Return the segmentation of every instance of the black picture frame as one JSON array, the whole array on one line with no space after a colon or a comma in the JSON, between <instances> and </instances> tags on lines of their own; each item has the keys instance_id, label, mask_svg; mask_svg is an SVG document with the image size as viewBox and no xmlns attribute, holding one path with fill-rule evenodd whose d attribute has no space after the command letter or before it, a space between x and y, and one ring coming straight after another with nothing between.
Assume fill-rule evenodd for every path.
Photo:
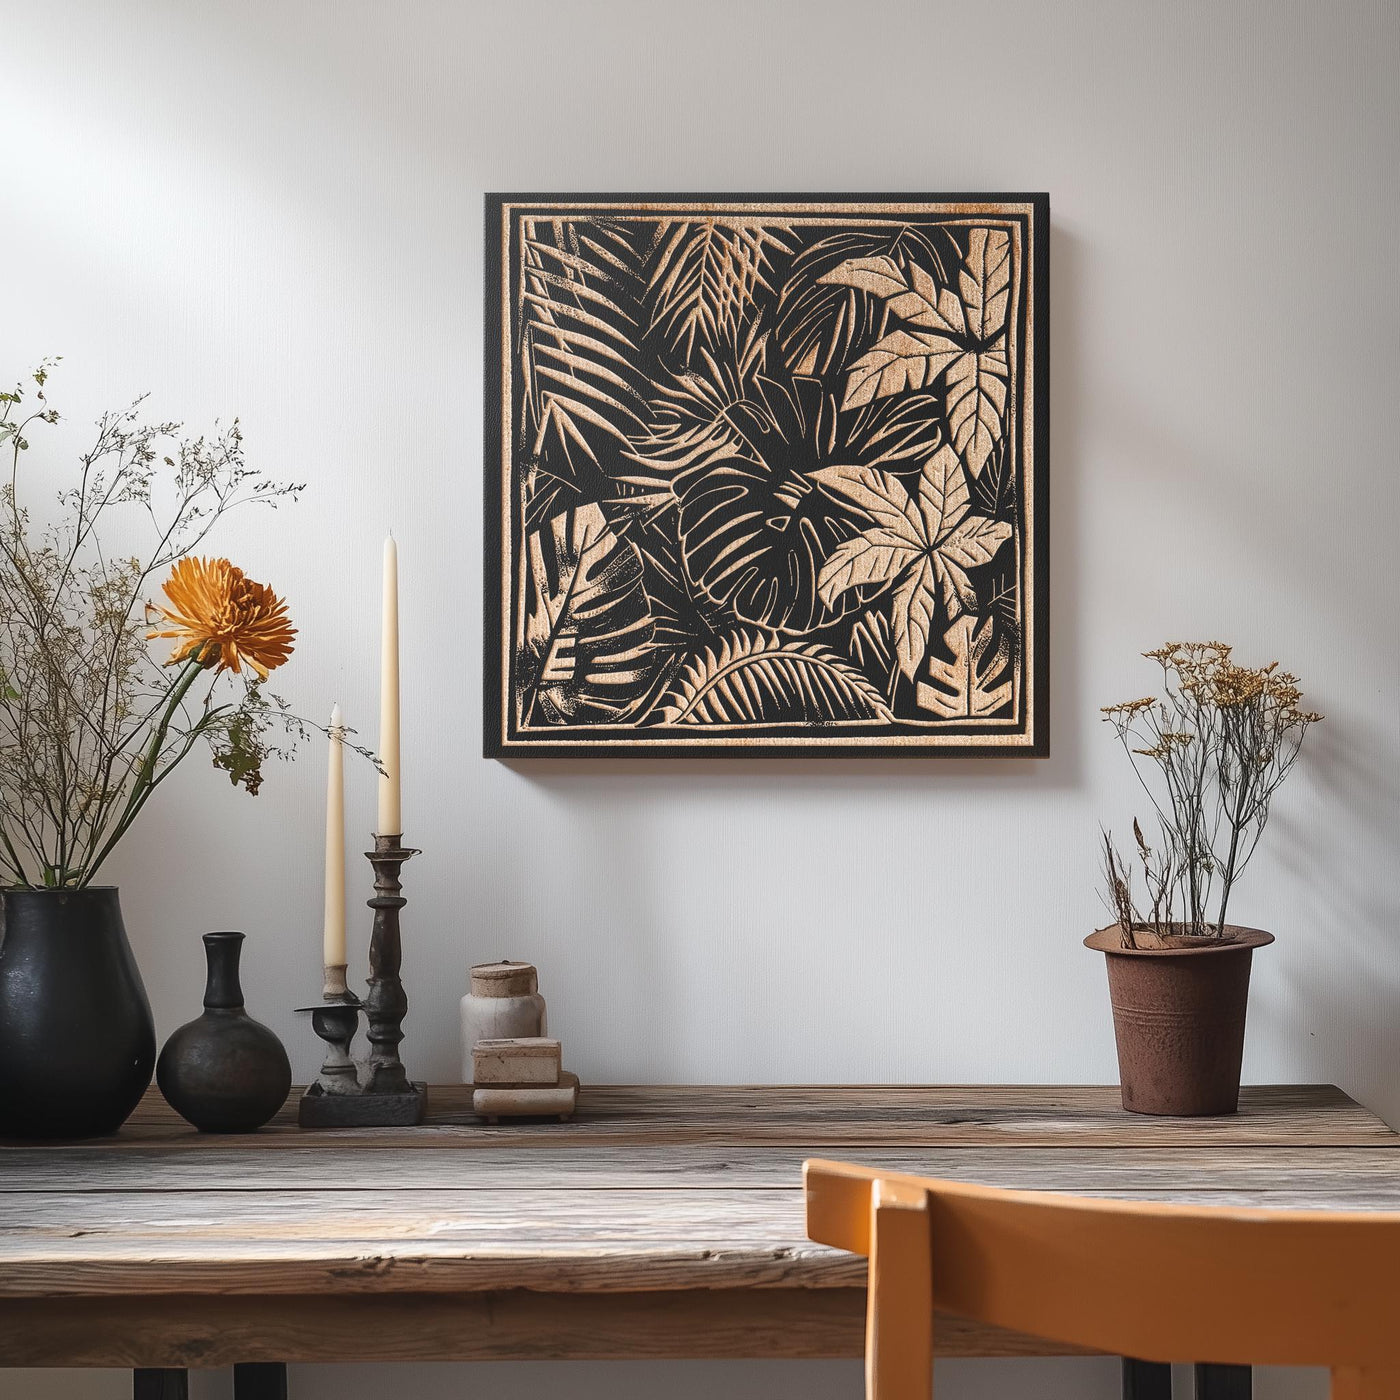
<instances>
[{"instance_id":1,"label":"black picture frame","mask_svg":"<svg viewBox=\"0 0 1400 1400\"><path fill-rule=\"evenodd\" d=\"M1049 197L1044 193L829 194L488 193L485 197L484 420L484 754L488 758L1046 757L1049 752ZM898 458L889 472L878 452L894 439L885 428L871 429L878 446L866 454L878 464L823 464L803 480L821 491L817 528L860 533L839 539L826 556L797 556L806 572L792 585L781 606L806 609L793 628L791 613L776 626L770 600L778 586L751 569L744 573L751 593L733 596L733 634L698 635L689 653L682 644L665 648L669 675L648 676L624 658L661 652L661 623L638 607L653 607L649 588L675 576L671 555L655 556L633 543L647 529L662 537L663 513L649 519L648 514L665 493L650 479L613 488L624 494L593 503L577 483L581 464L617 482L619 456L610 477L584 439L598 405L600 417L640 399L574 366L591 355L622 384L633 368L613 357L624 350L585 303L632 251L645 247L654 261L666 257L671 239L701 239L703 227L736 240L728 261L712 260L727 270L711 277L711 287L727 277L732 301L746 286L768 289L753 295L770 309L777 328L761 353L780 366L762 376L764 403L798 404L812 377L845 375L845 390L823 390L828 421L840 423L863 414L868 402L894 422L910 394L930 403L910 441L938 443L945 463L962 462L961 493L983 489L983 475L994 469L1010 482L1006 505L998 483L995 507L966 506L963 528L945 560L930 536L926 557L911 555L914 561L901 576L847 584L840 563L855 549L863 550L855 575L878 550L886 507L877 501L870 515L869 471L893 491L891 477L909 487L906 515L929 526L923 481L933 471L931 454L918 469ZM809 297L833 287L848 309L857 305L874 341L846 332L853 359L816 365L790 363L800 346L798 332L782 340L793 277L783 281L773 263L763 261L765 232L790 261L827 256L826 243L842 251L849 237L853 255L812 279L801 290ZM579 606L568 646L552 633L545 655L529 630L549 610L549 590L569 568L572 586L585 577L586 591L595 599L603 582L616 587L615 616L596 624L596 633L613 639L605 655L596 642L590 653L576 621L587 610ZM675 333L663 348L670 377L647 402L665 403L667 389L684 394L705 375L693 372L697 324L704 336L704 313L674 297L690 319L653 317L645 332L656 340L663 331ZM853 634L848 656L803 635L827 636L820 627L803 634L800 626L852 600L849 610L868 610L873 651L868 664ZM703 573L703 549L741 557L748 537L737 543L716 531L682 558L697 533L676 532L686 595L698 592L703 609L723 612L723 601L716 603L703 576L692 580L692 567ZM712 489L706 476L691 492L700 497L695 518L715 519L714 500L727 505L740 490L726 461L708 468L724 489ZM1014 622L1004 605L1006 590L992 594L976 572L989 547L1013 562ZM915 244L885 238L898 254L860 257L867 237L914 229ZM578 421L559 425L543 374L578 406ZM689 243L662 268L668 279L697 267L703 279L708 252L688 264ZM930 719L896 710L904 695L927 693L936 707ZM633 702L642 718L630 722L615 697L629 687L661 687ZM893 673L886 698L878 699L875 680L852 673L881 670L887 650ZM766 496L764 527L800 532ZM668 462L684 461L679 430L666 420ZM872 599L888 597L903 621L880 622ZM736 373L746 373L740 330L731 329ZM545 430L527 440L521 419L535 411ZM543 332L529 309L556 298ZM1009 267L1004 285L987 271L999 258ZM920 624L926 654L913 672L906 669L918 652ZM554 597L566 611L585 588ZM541 336L553 344L549 363L537 357ZM559 315L560 296L577 309L577 320ZM607 297L601 309L625 311L620 295ZM673 480L696 480L694 467L677 468ZM556 479L568 478L552 497L537 486L542 478L554 492ZM642 458L632 437L619 450ZM819 229L835 229L816 242L802 240ZM976 667L991 652L986 683ZM963 334L945 329L943 307ZM781 579L799 578L791 558ZM763 514L746 507L737 516L745 521ZM914 307L914 322L890 309ZM584 558L601 558L592 577ZM1000 324L993 325L993 307L1004 307ZM912 590L918 604L899 611ZM650 426L648 442L660 440L661 430ZM558 500L559 515L539 500ZM910 280L906 290L893 286L899 276ZM648 457L641 474L659 470ZM974 561L958 572L949 561ZM657 578L648 583L646 568L654 565ZM530 694L530 722L521 722ZM957 466L945 466L945 486ZM891 340L902 330L912 341Z\"/></svg>"}]
</instances>

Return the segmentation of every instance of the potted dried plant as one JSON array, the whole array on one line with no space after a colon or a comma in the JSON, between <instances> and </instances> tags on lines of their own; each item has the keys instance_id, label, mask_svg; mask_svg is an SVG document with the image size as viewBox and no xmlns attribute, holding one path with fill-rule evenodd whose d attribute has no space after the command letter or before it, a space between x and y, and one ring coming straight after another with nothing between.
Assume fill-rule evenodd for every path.
<instances>
[{"instance_id":1,"label":"potted dried plant","mask_svg":"<svg viewBox=\"0 0 1400 1400\"><path fill-rule=\"evenodd\" d=\"M202 742L234 783L256 794L265 760L305 727L262 684L289 656L295 634L281 599L226 560L193 557L219 519L246 503L278 504L299 488L271 483L245 463L237 424L208 437L184 438L175 424L144 422L139 406L101 418L75 478L47 488L30 465L30 439L59 421L45 394L48 364L27 383L0 395L0 446L10 467L0 486L0 948L0 1135L89 1136L118 1128L149 1083L155 1056L153 1025L142 981L125 934L116 888L93 883L112 851L181 761ZM168 657L151 655L153 638L172 639ZM150 601L162 577L164 602Z\"/></svg>"},{"instance_id":2,"label":"potted dried plant","mask_svg":"<svg viewBox=\"0 0 1400 1400\"><path fill-rule=\"evenodd\" d=\"M1125 856L1106 830L1103 835L1107 899L1116 921L1084 941L1106 955L1124 1108L1134 1112L1190 1116L1232 1113L1237 1107L1252 951L1274 941L1269 933L1227 922L1233 889L1263 835L1273 797L1297 758L1305 733L1321 716L1303 709L1297 677L1272 664L1258 669L1237 665L1225 643L1169 643L1144 655L1162 668L1162 693L1103 708L1153 808L1156 832L1150 843L1139 820L1133 821L1133 849Z\"/></svg>"}]
</instances>

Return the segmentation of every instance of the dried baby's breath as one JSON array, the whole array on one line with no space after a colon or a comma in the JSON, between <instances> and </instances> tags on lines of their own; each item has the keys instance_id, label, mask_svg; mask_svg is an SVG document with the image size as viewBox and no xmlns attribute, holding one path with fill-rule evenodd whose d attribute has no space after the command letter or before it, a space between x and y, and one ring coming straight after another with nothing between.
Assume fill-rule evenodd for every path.
<instances>
[{"instance_id":1,"label":"dried baby's breath","mask_svg":"<svg viewBox=\"0 0 1400 1400\"><path fill-rule=\"evenodd\" d=\"M280 751L267 738L272 726L297 734L305 729L276 698L263 695L255 673L227 703L214 697L218 672L204 669L198 657L165 671L148 652L143 613L157 577L197 547L224 514L248 502L274 505L301 489L272 483L245 462L237 422L207 437L185 438L176 424L144 421L141 402L98 420L94 442L80 457L73 483L57 491L57 509L29 505L38 495L29 456L31 435L60 421L46 397L47 363L11 392L0 392L0 451L8 455L9 472L0 481L0 884L75 888L87 884L156 788L201 739L233 780L255 792L265 758ZM121 538L128 543L144 521L149 542L145 550L113 549L108 519L125 514ZM278 653L267 643L251 657L261 667Z\"/></svg>"}]
</instances>

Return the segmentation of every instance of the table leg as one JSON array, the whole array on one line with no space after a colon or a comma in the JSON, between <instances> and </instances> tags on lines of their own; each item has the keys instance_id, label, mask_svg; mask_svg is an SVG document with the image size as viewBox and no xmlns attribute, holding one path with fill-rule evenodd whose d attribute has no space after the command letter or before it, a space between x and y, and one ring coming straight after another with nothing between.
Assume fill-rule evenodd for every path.
<instances>
[{"instance_id":1,"label":"table leg","mask_svg":"<svg viewBox=\"0 0 1400 1400\"><path fill-rule=\"evenodd\" d=\"M188 1400L188 1372L182 1368L139 1368L133 1370L133 1400Z\"/></svg>"},{"instance_id":2,"label":"table leg","mask_svg":"<svg viewBox=\"0 0 1400 1400\"><path fill-rule=\"evenodd\" d=\"M1252 1370L1249 1366L1201 1364L1195 1367L1195 1393L1197 1400L1252 1400Z\"/></svg>"},{"instance_id":3,"label":"table leg","mask_svg":"<svg viewBox=\"0 0 1400 1400\"><path fill-rule=\"evenodd\" d=\"M1122 1400L1172 1400L1172 1374L1170 1365L1124 1358L1122 1362Z\"/></svg>"},{"instance_id":4,"label":"table leg","mask_svg":"<svg viewBox=\"0 0 1400 1400\"><path fill-rule=\"evenodd\" d=\"M287 1369L285 1363L242 1363L234 1365L234 1400L287 1400Z\"/></svg>"}]
</instances>

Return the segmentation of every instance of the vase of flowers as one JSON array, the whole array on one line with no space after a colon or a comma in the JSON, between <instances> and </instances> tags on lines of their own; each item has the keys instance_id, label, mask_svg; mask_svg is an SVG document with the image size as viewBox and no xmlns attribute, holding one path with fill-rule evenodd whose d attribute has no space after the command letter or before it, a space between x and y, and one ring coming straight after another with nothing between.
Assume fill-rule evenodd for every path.
<instances>
[{"instance_id":1,"label":"vase of flowers","mask_svg":"<svg viewBox=\"0 0 1400 1400\"><path fill-rule=\"evenodd\" d=\"M287 753L275 740L304 733L306 727L262 687L271 671L288 660L294 635L282 599L224 559L193 556L222 515L247 503L277 504L300 488L271 483L245 463L237 424L210 437L184 438L175 424L145 422L139 405L101 419L75 479L44 501L29 467L30 438L60 419L45 397L47 363L24 385L0 395L0 445L10 468L0 487L0 953L0 1135L71 1137L111 1133L127 1117L150 1082L155 1057L152 1013L124 930L117 889L93 881L156 791L196 746L204 743L232 782L256 794L267 758ZM150 642L173 640L168 656L153 656ZM147 529L149 544L138 554L134 529ZM150 600L162 576L164 601Z\"/></svg>"},{"instance_id":2,"label":"vase of flowers","mask_svg":"<svg viewBox=\"0 0 1400 1400\"><path fill-rule=\"evenodd\" d=\"M1237 1108L1252 952L1273 942L1270 933L1226 922L1231 896L1265 829L1273 796L1296 761L1305 733L1322 716L1302 708L1298 678L1272 664L1258 669L1237 665L1227 644L1170 643L1144 655L1161 668L1162 693L1106 707L1101 711L1122 744L1152 805L1156 831L1152 843L1135 817L1131 854L1121 854L1109 832L1102 833L1107 895L1116 922L1086 938L1086 945L1106 955L1124 1109L1149 1114L1196 1116L1233 1113Z\"/></svg>"}]
</instances>

